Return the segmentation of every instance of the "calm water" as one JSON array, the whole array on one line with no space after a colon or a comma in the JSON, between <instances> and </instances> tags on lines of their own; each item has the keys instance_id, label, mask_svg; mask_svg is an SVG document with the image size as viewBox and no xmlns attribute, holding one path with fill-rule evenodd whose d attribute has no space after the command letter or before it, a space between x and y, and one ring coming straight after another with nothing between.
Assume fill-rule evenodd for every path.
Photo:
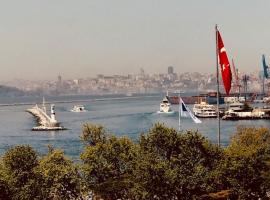
<instances>
[{"instance_id":1,"label":"calm water","mask_svg":"<svg viewBox=\"0 0 270 200\"><path fill-rule=\"evenodd\" d=\"M31 144L41 155L47 151L47 145L50 144L57 148L63 149L68 156L77 159L83 147L80 141L79 136L81 132L81 128L83 124L88 122L103 125L108 131L117 135L126 135L136 141L140 133L148 131L155 122L162 122L171 127L178 129L178 106L173 104L173 109L177 112L169 115L157 113L162 96L141 96L134 98L129 98L117 99L106 97L102 100L97 100L97 97L84 97L85 102L79 103L61 103L60 101L72 101L80 97L72 97L52 98L48 101L58 101L60 102L56 103L56 118L69 130L54 132L34 132L30 129L36 125L36 120L28 113L24 111L28 108L33 106L31 105L9 106L0 106L0 155L4 153L9 147L19 144ZM190 129L197 130L213 142L217 142L217 124L215 119L203 119L201 124L194 124L191 119L185 118L181 120L182 129ZM237 125L244 125L270 128L270 123L266 120L258 120L254 121L221 121L221 139L222 145L227 145L231 136L235 132ZM74 113L70 111L74 104L83 104L88 111L84 113ZM38 99L20 99L21 102L34 102ZM13 99L8 103L19 102ZM0 103L7 103L0 101Z\"/></svg>"}]
</instances>

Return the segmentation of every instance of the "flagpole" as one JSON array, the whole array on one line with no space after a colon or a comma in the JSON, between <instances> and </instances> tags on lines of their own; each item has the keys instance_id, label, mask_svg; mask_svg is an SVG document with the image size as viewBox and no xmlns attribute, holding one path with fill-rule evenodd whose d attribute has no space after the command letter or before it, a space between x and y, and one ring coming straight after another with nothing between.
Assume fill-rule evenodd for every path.
<instances>
[{"instance_id":1,"label":"flagpole","mask_svg":"<svg viewBox=\"0 0 270 200\"><path fill-rule=\"evenodd\" d=\"M219 73L218 58L218 34L217 36L218 32L218 28L216 24L215 28L216 40L216 70L217 86L217 113L218 129L218 146L220 146L220 120L219 105Z\"/></svg>"},{"instance_id":2,"label":"flagpole","mask_svg":"<svg viewBox=\"0 0 270 200\"><path fill-rule=\"evenodd\" d=\"M263 84L262 91L263 89L262 93L264 94L262 94L264 98L265 94L265 79L264 70L263 72Z\"/></svg>"},{"instance_id":3,"label":"flagpole","mask_svg":"<svg viewBox=\"0 0 270 200\"><path fill-rule=\"evenodd\" d=\"M182 106L180 98L180 90L178 94L179 104L179 112L178 119L179 117L178 123L178 127L180 133L181 130L181 106Z\"/></svg>"}]
</instances>

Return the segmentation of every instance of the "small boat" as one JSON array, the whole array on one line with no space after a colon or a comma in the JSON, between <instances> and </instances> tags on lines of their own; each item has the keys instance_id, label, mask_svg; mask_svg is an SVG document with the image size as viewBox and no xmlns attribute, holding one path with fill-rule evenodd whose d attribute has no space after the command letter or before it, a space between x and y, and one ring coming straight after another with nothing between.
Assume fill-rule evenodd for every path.
<instances>
[{"instance_id":1,"label":"small boat","mask_svg":"<svg viewBox=\"0 0 270 200\"><path fill-rule=\"evenodd\" d=\"M127 91L126 96L129 97L133 96L133 93L132 92L128 92Z\"/></svg>"},{"instance_id":2,"label":"small boat","mask_svg":"<svg viewBox=\"0 0 270 200\"><path fill-rule=\"evenodd\" d=\"M171 108L171 104L168 99L167 97L164 97L161 103L160 104L160 108L159 113L174 113Z\"/></svg>"},{"instance_id":3,"label":"small boat","mask_svg":"<svg viewBox=\"0 0 270 200\"><path fill-rule=\"evenodd\" d=\"M246 110L250 110L249 106L248 105L247 103L245 107L245 104L241 102L236 102L238 101L231 103L230 102L228 109L228 111L235 111L237 112Z\"/></svg>"},{"instance_id":4,"label":"small boat","mask_svg":"<svg viewBox=\"0 0 270 200\"><path fill-rule=\"evenodd\" d=\"M194 115L200 118L216 118L217 116L217 110L215 106L202 101L201 103L194 104L193 109Z\"/></svg>"},{"instance_id":5,"label":"small boat","mask_svg":"<svg viewBox=\"0 0 270 200\"><path fill-rule=\"evenodd\" d=\"M270 97L268 96L263 98L263 102L266 103L270 102Z\"/></svg>"},{"instance_id":6,"label":"small boat","mask_svg":"<svg viewBox=\"0 0 270 200\"><path fill-rule=\"evenodd\" d=\"M74 105L74 107L69 111L74 112L86 112L86 111L83 105Z\"/></svg>"}]
</instances>

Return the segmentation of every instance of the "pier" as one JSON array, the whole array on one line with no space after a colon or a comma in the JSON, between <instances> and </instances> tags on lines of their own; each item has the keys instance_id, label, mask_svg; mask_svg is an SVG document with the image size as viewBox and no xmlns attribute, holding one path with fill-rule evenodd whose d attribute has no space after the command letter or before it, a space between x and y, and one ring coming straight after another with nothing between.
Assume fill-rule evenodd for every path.
<instances>
[{"instance_id":1,"label":"pier","mask_svg":"<svg viewBox=\"0 0 270 200\"><path fill-rule=\"evenodd\" d=\"M45 102L43 98L43 106L41 109L37 104L32 108L25 110L34 116L36 118L39 125L40 126L33 127L32 130L35 131L43 131L60 130L66 130L66 128L62 127L59 122L58 123L55 117L55 107L53 103L51 106L51 115L49 116L46 111Z\"/></svg>"}]
</instances>

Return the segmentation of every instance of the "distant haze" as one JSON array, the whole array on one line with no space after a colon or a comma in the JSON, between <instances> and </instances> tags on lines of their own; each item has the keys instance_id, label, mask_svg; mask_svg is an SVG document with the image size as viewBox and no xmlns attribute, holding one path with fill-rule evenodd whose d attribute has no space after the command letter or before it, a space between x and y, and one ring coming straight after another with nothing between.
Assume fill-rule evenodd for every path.
<instances>
[{"instance_id":1,"label":"distant haze","mask_svg":"<svg viewBox=\"0 0 270 200\"><path fill-rule=\"evenodd\" d=\"M168 66L174 66L175 72L215 72L215 40L214 25L218 24L230 59L233 57L239 70L248 72L261 69L261 54L265 54L268 62L270 58L270 0L264 0L182 0L46 0L14 0L6 1L2 0L0 10L0 65L1 71L0 76L1 80L8 80L16 78L31 79L55 79L60 74L64 78L92 77L98 74L119 74L138 73L141 67L148 73L165 73Z\"/></svg>"}]
</instances>

